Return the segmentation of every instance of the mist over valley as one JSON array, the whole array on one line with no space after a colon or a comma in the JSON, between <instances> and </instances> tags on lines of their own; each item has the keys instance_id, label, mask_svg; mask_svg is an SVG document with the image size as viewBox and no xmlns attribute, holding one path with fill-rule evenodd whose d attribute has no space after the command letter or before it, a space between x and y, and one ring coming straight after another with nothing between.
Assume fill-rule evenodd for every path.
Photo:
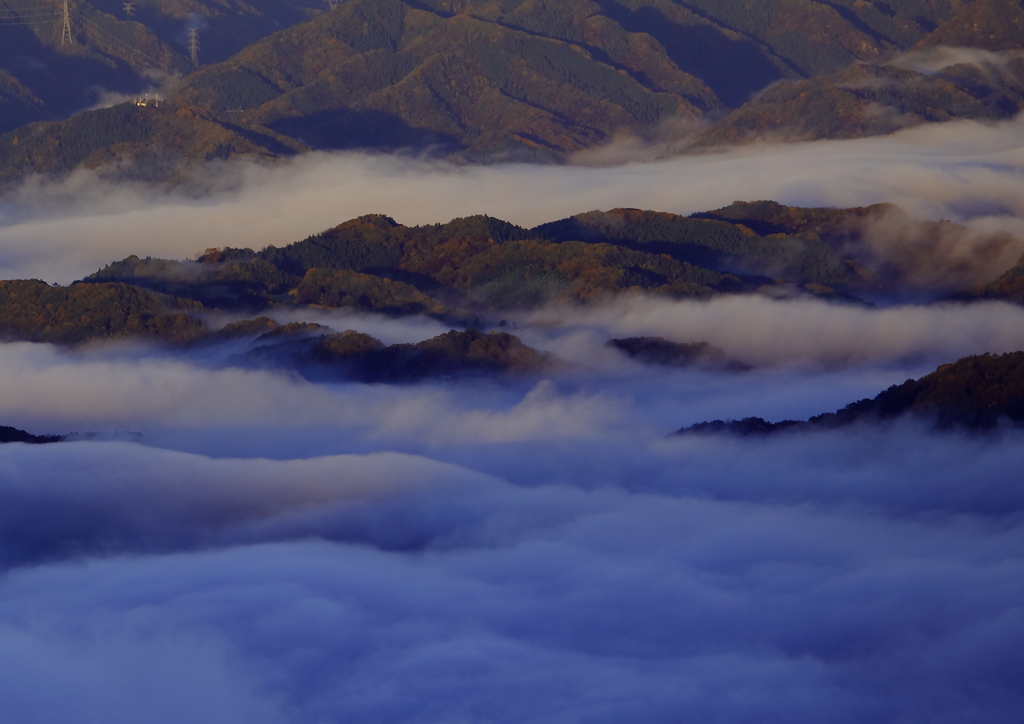
<instances>
[{"instance_id":1,"label":"mist over valley","mask_svg":"<svg viewBox=\"0 0 1024 724\"><path fill-rule=\"evenodd\" d=\"M1024 711L1024 158L1024 5L1017 0L863 2L803 0L468 0L214 1L0 0L0 709L8 721L81 723L560 722L872 722L1016 724Z\"/></svg>"}]
</instances>

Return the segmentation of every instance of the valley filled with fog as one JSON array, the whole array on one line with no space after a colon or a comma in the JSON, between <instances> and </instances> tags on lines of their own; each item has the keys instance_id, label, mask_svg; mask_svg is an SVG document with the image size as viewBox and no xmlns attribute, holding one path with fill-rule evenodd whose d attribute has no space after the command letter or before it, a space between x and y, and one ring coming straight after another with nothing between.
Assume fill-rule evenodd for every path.
<instances>
[{"instance_id":1,"label":"valley filled with fog","mask_svg":"<svg viewBox=\"0 0 1024 724\"><path fill-rule=\"evenodd\" d=\"M748 294L687 301L630 294L595 303L504 312L484 321L558 361L542 373L381 384L308 379L292 371L241 363L251 339L216 348L175 348L131 339L67 347L25 342L0 343L0 422L36 433L67 434L59 445L0 445L0 708L11 721L147 722L808 722L1016 722L1024 705L1024 487L1024 432L1009 425L988 433L937 432L920 419L768 436L672 435L682 427L713 419L800 420L837 409L969 355L1024 350L1024 307L1004 302L954 303L920 290L907 299L866 303ZM126 254L186 258L209 247L283 245L362 213L386 213L404 223L437 223L475 212L532 225L591 209L626 205L686 214L746 199L831 207L893 201L919 219L951 219L972 229L1022 231L1022 123L946 124L875 139L761 147L646 164L458 167L418 160L348 154L315 156L274 168L227 165L211 172L204 199L106 185L85 174L25 187L0 202L2 276L69 283ZM450 329L436 318L280 306L269 317L366 332L388 344L422 342ZM675 368L642 364L606 344L614 338L651 337L712 344L736 365ZM963 265L967 251L942 246L928 280L989 274ZM236 317L209 314L214 329Z\"/></svg>"}]
</instances>

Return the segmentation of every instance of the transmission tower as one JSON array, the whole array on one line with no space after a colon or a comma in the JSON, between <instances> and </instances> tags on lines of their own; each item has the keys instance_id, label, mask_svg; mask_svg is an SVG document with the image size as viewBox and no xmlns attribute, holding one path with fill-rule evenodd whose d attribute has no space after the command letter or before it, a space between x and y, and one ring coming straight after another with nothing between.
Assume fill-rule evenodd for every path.
<instances>
[{"instance_id":1,"label":"transmission tower","mask_svg":"<svg viewBox=\"0 0 1024 724\"><path fill-rule=\"evenodd\" d=\"M68 0L63 0L62 7L62 16L63 24L61 46L74 44L73 36L71 32L69 8Z\"/></svg>"},{"instance_id":2,"label":"transmission tower","mask_svg":"<svg viewBox=\"0 0 1024 724\"><path fill-rule=\"evenodd\" d=\"M329 10L332 10L340 4L342 0L326 0L327 3L329 7Z\"/></svg>"},{"instance_id":3,"label":"transmission tower","mask_svg":"<svg viewBox=\"0 0 1024 724\"><path fill-rule=\"evenodd\" d=\"M188 34L188 48L190 52L191 61L195 68L199 66L199 47L198 28L190 28Z\"/></svg>"},{"instance_id":4,"label":"transmission tower","mask_svg":"<svg viewBox=\"0 0 1024 724\"><path fill-rule=\"evenodd\" d=\"M134 8L135 2L127 2L123 4L123 9L126 16L134 16L135 13Z\"/></svg>"}]
</instances>

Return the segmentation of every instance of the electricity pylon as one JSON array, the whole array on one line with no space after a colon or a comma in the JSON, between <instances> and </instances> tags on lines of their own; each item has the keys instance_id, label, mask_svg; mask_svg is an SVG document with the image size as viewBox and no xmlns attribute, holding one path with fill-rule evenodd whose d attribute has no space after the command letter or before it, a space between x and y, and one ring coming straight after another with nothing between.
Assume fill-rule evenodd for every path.
<instances>
[{"instance_id":1,"label":"electricity pylon","mask_svg":"<svg viewBox=\"0 0 1024 724\"><path fill-rule=\"evenodd\" d=\"M69 9L68 0L63 0L62 6L63 24L61 46L74 44L73 37L71 31Z\"/></svg>"},{"instance_id":2,"label":"electricity pylon","mask_svg":"<svg viewBox=\"0 0 1024 724\"><path fill-rule=\"evenodd\" d=\"M126 16L134 16L134 7L135 3L131 2L127 2L123 4L123 9Z\"/></svg>"},{"instance_id":3,"label":"electricity pylon","mask_svg":"<svg viewBox=\"0 0 1024 724\"><path fill-rule=\"evenodd\" d=\"M191 62L195 67L199 67L199 45L198 32L197 28L190 28L188 35L188 48L190 52Z\"/></svg>"}]
</instances>

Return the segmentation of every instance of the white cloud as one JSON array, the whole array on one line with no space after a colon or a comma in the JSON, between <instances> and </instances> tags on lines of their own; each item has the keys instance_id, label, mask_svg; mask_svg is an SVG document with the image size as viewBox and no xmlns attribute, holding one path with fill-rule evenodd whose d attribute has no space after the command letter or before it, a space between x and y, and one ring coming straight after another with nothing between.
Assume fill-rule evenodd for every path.
<instances>
[{"instance_id":1,"label":"white cloud","mask_svg":"<svg viewBox=\"0 0 1024 724\"><path fill-rule=\"evenodd\" d=\"M0 274L5 277L38 277L63 283L84 276L112 260L132 254L184 258L210 247L285 245L364 213L384 213L406 224L436 223L471 214L489 214L527 227L588 210L627 206L686 214L721 207L735 200L771 199L796 205L853 206L895 201L920 218L985 219L988 226L1021 230L1024 192L1024 120L990 125L968 122L923 127L880 138L746 147L733 151L597 169L578 166L454 166L422 160L352 154L316 154L268 168L246 164L209 167L211 196L200 200L106 184L85 171L57 184L33 182L0 202Z\"/></svg>"},{"instance_id":2,"label":"white cloud","mask_svg":"<svg viewBox=\"0 0 1024 724\"><path fill-rule=\"evenodd\" d=\"M863 363L894 364L916 360L951 361L970 354L1001 353L1024 349L1024 309L1007 303L909 305L885 308L825 303L811 298L775 301L751 296L725 296L706 301L675 301L631 295L603 305L540 310L516 318L523 324L516 330L528 343L543 344L547 336L564 335L566 340L553 344L552 349L577 361L594 360L594 347L608 339L635 336L661 336L680 343L707 342L725 351L730 357L752 365L850 366ZM556 332L543 331L554 324Z\"/></svg>"},{"instance_id":3,"label":"white cloud","mask_svg":"<svg viewBox=\"0 0 1024 724\"><path fill-rule=\"evenodd\" d=\"M1024 505L1014 473L1022 463L1019 435L1001 442L927 436L909 426L894 433L829 434L766 441L684 440L628 450L596 480L570 477L555 485L519 486L421 458L378 456L293 461L211 460L128 445L85 443L56 448L3 447L3 510L42 522L85 511L93 527L4 525L6 551L39 541L42 532L65 538L74 557L103 542L106 556L18 568L0 578L0 663L3 709L74 721L132 721L162 701L181 716L207 705L204 721L412 720L569 721L677 721L681 716L733 723L785 713L790 722L818 722L826 711L852 723L867 718L949 721L1011 721L1020 708L1022 545L1019 514ZM660 475L645 476L653 455Z\"/></svg>"}]
</instances>

